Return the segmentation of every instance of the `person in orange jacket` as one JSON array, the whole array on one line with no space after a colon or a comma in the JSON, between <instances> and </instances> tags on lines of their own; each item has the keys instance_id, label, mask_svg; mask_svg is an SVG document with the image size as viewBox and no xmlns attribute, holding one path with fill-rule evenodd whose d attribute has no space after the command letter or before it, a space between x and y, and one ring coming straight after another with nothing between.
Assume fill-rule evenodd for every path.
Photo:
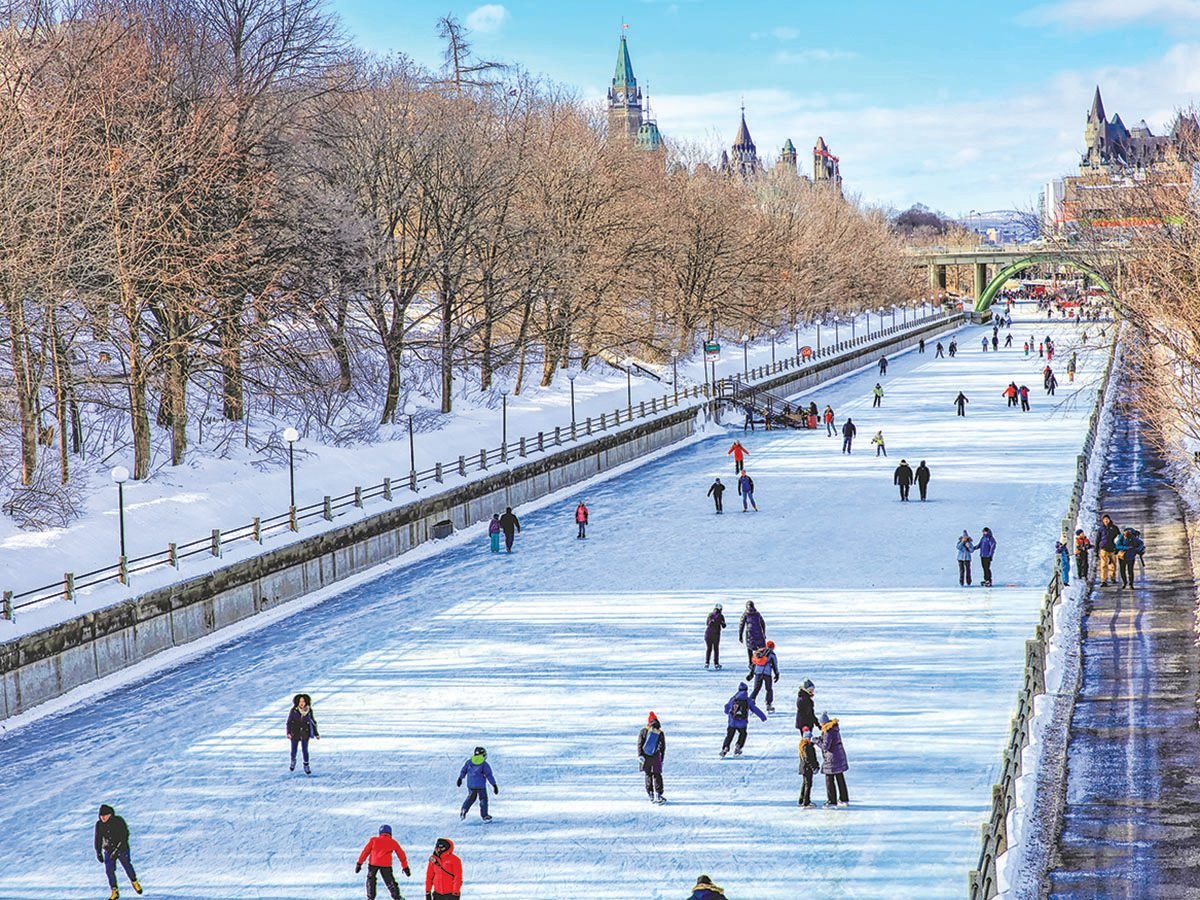
<instances>
[{"instance_id":1,"label":"person in orange jacket","mask_svg":"<svg viewBox=\"0 0 1200 900\"><path fill-rule=\"evenodd\" d=\"M377 891L377 878L381 876L390 893L392 900L402 900L399 888L392 870L392 854L398 855L403 872L407 878L412 876L404 850L392 837L392 829L390 825L385 824L380 827L378 835L368 840L356 863L355 872L360 874L364 860L369 862L366 883L366 893L368 900L375 900Z\"/></svg>"},{"instance_id":2,"label":"person in orange jacket","mask_svg":"<svg viewBox=\"0 0 1200 900\"><path fill-rule=\"evenodd\" d=\"M750 452L736 439L727 452L727 455L733 454L735 462L735 474L744 471L744 461L745 457Z\"/></svg>"},{"instance_id":3,"label":"person in orange jacket","mask_svg":"<svg viewBox=\"0 0 1200 900\"><path fill-rule=\"evenodd\" d=\"M454 853L454 842L447 838L438 838L435 844L434 852L430 857L427 867L425 885L425 900L459 900L462 888L462 862Z\"/></svg>"}]
</instances>

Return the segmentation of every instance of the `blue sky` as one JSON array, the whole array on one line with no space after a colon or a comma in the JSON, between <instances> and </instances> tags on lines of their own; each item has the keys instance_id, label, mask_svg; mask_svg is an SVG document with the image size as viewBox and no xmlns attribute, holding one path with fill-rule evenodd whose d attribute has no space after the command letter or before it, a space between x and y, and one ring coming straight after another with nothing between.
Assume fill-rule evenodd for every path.
<instances>
[{"instance_id":1,"label":"blue sky","mask_svg":"<svg viewBox=\"0 0 1200 900\"><path fill-rule=\"evenodd\" d=\"M429 66L441 62L435 20L449 10L473 28L472 38L479 55L513 62L575 88L583 99L600 103L612 74L622 20L639 84L649 87L653 108L664 136L700 142L716 153L733 138L743 97L749 126L761 155L772 158L790 136L810 171L809 150L819 134L839 157L847 189L867 202L903 207L918 201L953 214L1000 208L1032 208L1041 183L1077 167L1086 113L1096 84L1100 84L1108 114L1119 113L1130 127L1143 118L1159 134L1178 110L1200 99L1200 0L1005 0L996 3L956 0L847 0L841 3L750 2L738 5L710 0L625 0L621 3L524 0L459 5L445 0L331 0L357 44L375 52L400 51Z\"/></svg>"}]
</instances>

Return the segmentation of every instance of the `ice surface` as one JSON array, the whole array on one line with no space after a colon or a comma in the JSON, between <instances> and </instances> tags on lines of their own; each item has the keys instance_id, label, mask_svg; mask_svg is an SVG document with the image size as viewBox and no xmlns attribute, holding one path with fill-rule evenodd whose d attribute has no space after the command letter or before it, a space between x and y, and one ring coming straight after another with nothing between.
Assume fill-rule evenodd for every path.
<instances>
[{"instance_id":1,"label":"ice surface","mask_svg":"<svg viewBox=\"0 0 1200 900\"><path fill-rule=\"evenodd\" d=\"M96 688L87 703L32 722L1 738L0 898L89 898L103 895L104 877L89 848L97 805L109 801L131 823L135 864L150 897L283 899L363 896L352 865L363 842L387 821L414 863L405 896L421 896L425 861L438 835L455 839L466 870L465 898L680 898L705 871L734 898L795 898L810 890L837 897L961 897L973 864L1038 607L1103 356L1097 349L1081 353L1078 385L1065 383L1072 328L1053 326L1062 353L1058 402L1044 398L1037 355L979 352L980 329L966 329L955 360L911 353L892 358L882 410L869 408L874 367L817 390L812 397L860 425L853 457L822 431L745 434L760 513L740 512L725 432L526 514L513 556L488 554L484 538L420 559L130 686ZM736 619L745 600L756 600L778 649L783 675L770 722L752 720L746 758L719 760L725 702L744 673ZM817 707L840 719L849 762L849 808L799 810L794 697L805 676L817 682ZM485 744L501 787L488 825L458 818L457 770L476 744ZM284 723L293 692L311 692L323 739L312 744L314 777L288 773ZM995 589L958 588L953 542L964 527L976 538L988 524L998 538ZM651 709L661 718L668 738L664 808L648 804L636 763L636 735ZM891 472L902 456L933 470L929 503L899 504ZM722 673L703 670L703 622L715 601L727 614ZM1008 412L999 391L1012 378L1033 388L1033 413ZM728 484L725 516L716 517L704 493L716 474ZM572 510L581 495L592 511L589 539L576 541ZM891 457L876 459L867 442L880 427ZM952 401L960 388L971 400L966 418L955 418Z\"/></svg>"}]
</instances>

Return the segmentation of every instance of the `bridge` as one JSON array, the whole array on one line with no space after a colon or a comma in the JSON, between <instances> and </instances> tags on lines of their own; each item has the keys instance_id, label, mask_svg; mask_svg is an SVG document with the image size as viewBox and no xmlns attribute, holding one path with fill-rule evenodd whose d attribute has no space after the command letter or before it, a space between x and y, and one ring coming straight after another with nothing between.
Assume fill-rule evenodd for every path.
<instances>
[{"instance_id":1,"label":"bridge","mask_svg":"<svg viewBox=\"0 0 1200 900\"><path fill-rule=\"evenodd\" d=\"M1020 244L959 248L933 247L910 250L908 254L914 266L928 269L930 287L945 291L947 284L947 268L953 266L972 266L974 271L975 312L987 311L1004 284L1028 268L1040 265L1058 265L1078 271L1113 293L1120 283L1122 258L1130 252L1125 248L1087 248L1044 246L1036 244ZM1114 284L1110 284L1108 272L1115 272Z\"/></svg>"}]
</instances>

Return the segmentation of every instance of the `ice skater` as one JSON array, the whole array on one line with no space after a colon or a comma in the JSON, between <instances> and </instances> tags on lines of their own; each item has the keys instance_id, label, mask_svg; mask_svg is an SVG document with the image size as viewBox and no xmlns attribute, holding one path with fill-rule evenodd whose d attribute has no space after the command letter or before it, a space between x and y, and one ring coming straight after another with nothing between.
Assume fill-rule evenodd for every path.
<instances>
[{"instance_id":1,"label":"ice skater","mask_svg":"<svg viewBox=\"0 0 1200 900\"><path fill-rule=\"evenodd\" d=\"M919 491L919 496L921 501L926 501L927 497L927 490L931 475L930 471L925 460L922 460L915 472L915 478Z\"/></svg>"},{"instance_id":2,"label":"ice skater","mask_svg":"<svg viewBox=\"0 0 1200 900\"><path fill-rule=\"evenodd\" d=\"M873 409L881 406L883 395L884 397L884 391L880 383L876 383L876 384L872 391L873 397Z\"/></svg>"},{"instance_id":3,"label":"ice skater","mask_svg":"<svg viewBox=\"0 0 1200 900\"><path fill-rule=\"evenodd\" d=\"M744 469L744 459L750 452L736 439L727 451L727 455L733 455L735 464L735 474L742 472Z\"/></svg>"},{"instance_id":4,"label":"ice skater","mask_svg":"<svg viewBox=\"0 0 1200 900\"><path fill-rule=\"evenodd\" d=\"M520 533L521 527L518 519L513 512L511 507L506 507L506 511L504 515L500 517L499 523L504 535L506 552L511 554L516 532Z\"/></svg>"},{"instance_id":5,"label":"ice skater","mask_svg":"<svg viewBox=\"0 0 1200 900\"><path fill-rule=\"evenodd\" d=\"M143 891L131 861L130 835L127 823L121 816L115 814L114 807L103 803L99 808L98 818L94 830L94 847L98 861L104 864L107 880L111 891L109 900L118 900L119 896L116 873L116 864L120 863L135 892L140 895Z\"/></svg>"},{"instance_id":6,"label":"ice skater","mask_svg":"<svg viewBox=\"0 0 1200 900\"><path fill-rule=\"evenodd\" d=\"M871 444L877 447L876 453L877 459L882 454L885 458L887 455L885 440L881 430L878 430L871 440Z\"/></svg>"},{"instance_id":7,"label":"ice skater","mask_svg":"<svg viewBox=\"0 0 1200 900\"><path fill-rule=\"evenodd\" d=\"M724 710L727 715L727 730L720 754L723 759L728 753L735 734L737 735L737 743L734 752L735 757L742 755L747 736L748 718L750 711L766 722L767 717L748 696L748 688L744 682L740 682L737 690L725 705Z\"/></svg>"},{"instance_id":8,"label":"ice skater","mask_svg":"<svg viewBox=\"0 0 1200 900\"><path fill-rule=\"evenodd\" d=\"M651 802L661 805L665 802L663 791L663 764L665 756L666 738L655 712L649 711L647 725L642 728L638 737L638 748L639 768L644 773L645 788Z\"/></svg>"},{"instance_id":9,"label":"ice skater","mask_svg":"<svg viewBox=\"0 0 1200 900\"><path fill-rule=\"evenodd\" d=\"M849 804L848 791L844 774L848 769L848 763L841 736L838 719L830 719L827 713L823 712L820 718L820 733L814 740L822 749L822 769L826 775L827 806L838 806L839 800L843 804Z\"/></svg>"},{"instance_id":10,"label":"ice skater","mask_svg":"<svg viewBox=\"0 0 1200 900\"><path fill-rule=\"evenodd\" d=\"M589 511L583 500L580 500L575 511L575 521L577 525L577 539L586 539L586 529L589 519Z\"/></svg>"},{"instance_id":11,"label":"ice skater","mask_svg":"<svg viewBox=\"0 0 1200 900\"><path fill-rule=\"evenodd\" d=\"M976 548L968 532L965 529L956 544L960 586L970 586L972 582L971 567L971 557Z\"/></svg>"},{"instance_id":12,"label":"ice skater","mask_svg":"<svg viewBox=\"0 0 1200 900\"><path fill-rule=\"evenodd\" d=\"M814 774L820 770L815 747L812 738L812 731L808 728L803 728L799 744L799 773L802 777L802 784L798 804L802 807L811 807L811 793Z\"/></svg>"},{"instance_id":13,"label":"ice skater","mask_svg":"<svg viewBox=\"0 0 1200 900\"><path fill-rule=\"evenodd\" d=\"M711 661L715 666L716 671L722 668L719 660L719 652L721 632L726 626L726 622L722 609L722 604L717 603L707 619L705 632L706 652L705 668L708 669Z\"/></svg>"},{"instance_id":14,"label":"ice skater","mask_svg":"<svg viewBox=\"0 0 1200 900\"><path fill-rule=\"evenodd\" d=\"M879 361L879 372L880 376L884 376L887 374L888 362L886 356L882 356Z\"/></svg>"},{"instance_id":15,"label":"ice skater","mask_svg":"<svg viewBox=\"0 0 1200 900\"><path fill-rule=\"evenodd\" d=\"M957 411L957 416L961 417L965 417L965 406L969 401L963 392L960 391L954 401Z\"/></svg>"},{"instance_id":16,"label":"ice skater","mask_svg":"<svg viewBox=\"0 0 1200 900\"><path fill-rule=\"evenodd\" d=\"M751 657L750 671L746 677L747 681L753 679L754 687L750 696L751 700L756 700L761 689L765 686L767 711L774 712L773 701L773 685L778 682L780 676L777 657L774 650L775 646L774 641L767 641L765 647L760 648Z\"/></svg>"},{"instance_id":17,"label":"ice skater","mask_svg":"<svg viewBox=\"0 0 1200 900\"><path fill-rule=\"evenodd\" d=\"M754 482L743 468L737 484L739 494L742 498L743 504L743 512L748 511L748 505L758 512L757 507L753 494L754 490Z\"/></svg>"},{"instance_id":18,"label":"ice skater","mask_svg":"<svg viewBox=\"0 0 1200 900\"><path fill-rule=\"evenodd\" d=\"M488 530L491 552L495 553L499 553L500 549L500 541L502 530L500 522L500 513L494 513L493 517L489 524Z\"/></svg>"},{"instance_id":19,"label":"ice skater","mask_svg":"<svg viewBox=\"0 0 1200 900\"><path fill-rule=\"evenodd\" d=\"M857 428L853 423L851 418L848 417L841 430L843 437L843 443L842 452L846 454L851 454L852 450L852 442L857 433Z\"/></svg>"},{"instance_id":20,"label":"ice skater","mask_svg":"<svg viewBox=\"0 0 1200 900\"><path fill-rule=\"evenodd\" d=\"M491 821L492 817L488 813L487 784L491 784L494 794L498 795L498 786L487 758L487 751L483 746L475 747L474 753L463 765L457 780L457 786L461 788L465 777L469 792L460 809L460 819L464 819L478 798L480 806L480 812L483 822Z\"/></svg>"},{"instance_id":21,"label":"ice skater","mask_svg":"<svg viewBox=\"0 0 1200 900\"><path fill-rule=\"evenodd\" d=\"M909 492L914 479L914 475L911 468L907 463L903 458L894 472L893 484L899 487L900 500L906 503L909 499Z\"/></svg>"},{"instance_id":22,"label":"ice skater","mask_svg":"<svg viewBox=\"0 0 1200 900\"><path fill-rule=\"evenodd\" d=\"M426 900L459 900L461 895L463 880L462 860L455 854L453 841L447 838L438 838L427 865L425 885Z\"/></svg>"},{"instance_id":23,"label":"ice skater","mask_svg":"<svg viewBox=\"0 0 1200 900\"><path fill-rule=\"evenodd\" d=\"M721 482L720 478L716 478L708 490L707 495L713 497L716 514L721 515L723 511L722 495L726 487Z\"/></svg>"},{"instance_id":24,"label":"ice skater","mask_svg":"<svg viewBox=\"0 0 1200 900\"><path fill-rule=\"evenodd\" d=\"M806 728L814 733L820 725L816 716L814 703L815 685L810 679L806 679L797 693L795 728L803 732Z\"/></svg>"},{"instance_id":25,"label":"ice skater","mask_svg":"<svg viewBox=\"0 0 1200 900\"><path fill-rule=\"evenodd\" d=\"M765 628L765 621L752 600L747 602L739 623L739 643L745 643L748 655L748 664L752 664L753 650L766 645Z\"/></svg>"},{"instance_id":26,"label":"ice skater","mask_svg":"<svg viewBox=\"0 0 1200 900\"><path fill-rule=\"evenodd\" d=\"M991 567L997 543L989 527L984 527L978 546L983 577L980 586L992 587L992 571Z\"/></svg>"},{"instance_id":27,"label":"ice skater","mask_svg":"<svg viewBox=\"0 0 1200 900\"><path fill-rule=\"evenodd\" d=\"M302 749L303 770L306 775L311 775L309 752L309 739L321 739L312 709L310 696L304 692L294 696L292 708L287 719L286 730L291 746L289 771L294 771L296 766L297 748Z\"/></svg>"},{"instance_id":28,"label":"ice skater","mask_svg":"<svg viewBox=\"0 0 1200 900\"><path fill-rule=\"evenodd\" d=\"M391 825L383 824L376 836L368 840L356 862L355 873L361 873L363 863L368 861L368 874L366 880L366 895L369 900L375 900L377 893L377 880L381 876L393 900L403 900L393 872L392 856L396 854L406 878L412 876L404 850L393 838Z\"/></svg>"},{"instance_id":29,"label":"ice skater","mask_svg":"<svg viewBox=\"0 0 1200 900\"><path fill-rule=\"evenodd\" d=\"M693 891L688 900L725 900L725 894L722 888L714 884L710 877L705 874L701 874L697 878Z\"/></svg>"}]
</instances>

